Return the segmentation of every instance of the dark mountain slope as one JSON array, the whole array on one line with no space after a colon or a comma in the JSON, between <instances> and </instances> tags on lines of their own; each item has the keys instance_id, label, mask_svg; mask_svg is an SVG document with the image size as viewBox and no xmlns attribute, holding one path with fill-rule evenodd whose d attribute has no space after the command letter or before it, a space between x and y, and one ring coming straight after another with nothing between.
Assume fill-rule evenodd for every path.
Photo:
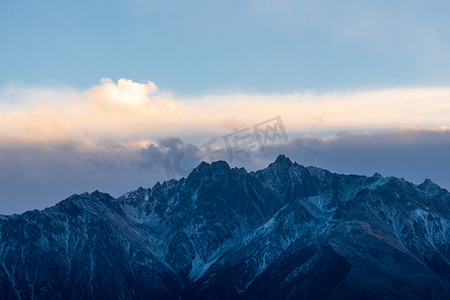
<instances>
[{"instance_id":1,"label":"dark mountain slope","mask_svg":"<svg viewBox=\"0 0 450 300\"><path fill-rule=\"evenodd\" d=\"M48 209L0 218L0 296L4 299L24 298L67 299L93 298L100 299L236 299L288 299L450 299L450 194L428 180L418 186L397 178L385 178L378 174L371 177L334 174L316 167L304 167L280 155L276 161L263 170L249 173L243 169L231 168L224 162L202 163L186 178L159 183L149 190L141 188L116 199L99 192L73 196Z\"/></svg>"}]
</instances>

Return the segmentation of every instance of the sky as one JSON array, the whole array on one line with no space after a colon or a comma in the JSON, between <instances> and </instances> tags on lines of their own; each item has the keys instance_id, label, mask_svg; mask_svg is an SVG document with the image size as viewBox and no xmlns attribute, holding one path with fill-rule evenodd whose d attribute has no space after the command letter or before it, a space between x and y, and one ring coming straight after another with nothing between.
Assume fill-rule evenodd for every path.
<instances>
[{"instance_id":1,"label":"sky","mask_svg":"<svg viewBox=\"0 0 450 300\"><path fill-rule=\"evenodd\" d=\"M449 122L450 106L450 3L446 1L293 1L286 0L236 1L46 1L0 1L0 214L9 214L47 207L75 193L91 192L97 189L117 196L141 186L150 188L158 181L184 176L202 160L225 159L233 166L254 170L264 168L282 152L301 164L327 168L334 172L369 175L378 172L385 176L399 176L418 184L428 177L444 188L450 188L449 166L450 136Z\"/></svg>"}]
</instances>

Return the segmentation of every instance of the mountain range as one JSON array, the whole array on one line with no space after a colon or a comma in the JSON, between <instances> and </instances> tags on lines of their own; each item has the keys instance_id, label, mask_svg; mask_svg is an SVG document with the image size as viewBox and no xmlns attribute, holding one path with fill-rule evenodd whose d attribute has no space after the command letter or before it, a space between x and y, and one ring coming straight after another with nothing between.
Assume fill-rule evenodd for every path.
<instances>
[{"instance_id":1,"label":"mountain range","mask_svg":"<svg viewBox=\"0 0 450 300\"><path fill-rule=\"evenodd\" d=\"M395 177L346 175L332 173L324 169L302 166L281 155L264 170L249 173L243 168L231 168L226 162L202 163L185 178L158 183L152 188L140 188L117 198L98 191L72 196L47 209L29 211L19 215L0 216L0 299L315 299L450 299L450 193L428 179L417 185Z\"/></svg>"}]
</instances>

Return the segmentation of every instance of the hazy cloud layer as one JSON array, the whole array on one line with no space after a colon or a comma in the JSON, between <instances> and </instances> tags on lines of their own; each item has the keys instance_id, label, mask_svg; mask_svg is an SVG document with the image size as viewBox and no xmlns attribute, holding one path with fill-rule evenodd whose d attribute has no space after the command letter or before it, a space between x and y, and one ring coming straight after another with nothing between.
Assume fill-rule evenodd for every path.
<instances>
[{"instance_id":1,"label":"hazy cloud layer","mask_svg":"<svg viewBox=\"0 0 450 300\"><path fill-rule=\"evenodd\" d=\"M0 90L0 144L23 143L76 142L88 143L111 140L115 142L145 141L149 143L156 139L174 135L199 142L212 135L222 135L231 130L255 124L276 116L281 116L286 127L291 134L302 134L327 135L345 130L356 132L392 129L408 126L414 126L420 128L440 128L448 126L448 116L450 112L450 88L394 89L388 90L330 93L326 94L304 93L282 94L224 94L206 95L188 98L180 98L159 90L153 82L138 83L122 78L116 83L104 78L99 85L84 91L62 88L58 89L15 87L6 87Z\"/></svg>"},{"instance_id":2,"label":"hazy cloud layer","mask_svg":"<svg viewBox=\"0 0 450 300\"><path fill-rule=\"evenodd\" d=\"M177 138L166 138L144 147L137 145L97 145L93 147L75 143L49 144L45 146L21 146L3 147L0 151L0 195L1 213L6 214L15 213L34 208L43 208L54 204L72 194L99 189L117 196L140 186L151 187L158 181L184 176L202 160L208 161L198 146L184 142ZM312 165L329 169L334 172L371 175L376 171L385 176L397 176L419 183L428 177L445 188L450 188L450 176L447 171L450 167L448 156L450 152L450 130L413 130L409 129L377 134L352 134L327 138L303 137L293 139L288 143L279 143L265 146L264 151L256 147L247 153L234 151L231 160L225 150L214 156L214 160L222 159L227 161L233 166L244 167L248 170L255 170L266 167L278 154L283 153L304 166Z\"/></svg>"},{"instance_id":3,"label":"hazy cloud layer","mask_svg":"<svg viewBox=\"0 0 450 300\"><path fill-rule=\"evenodd\" d=\"M176 138L168 138L159 141L159 146L152 145L145 146L134 144L98 144L94 146L80 143L51 143L44 145L13 145L0 148L0 214L9 214L36 208L40 209L54 204L75 193L91 192L97 189L117 196L141 186L148 187L153 186L156 182L169 179L163 167L163 162L166 157L172 157L181 152L186 153L188 157L195 147ZM198 161L194 161L185 167L187 159L181 164L186 170L196 165Z\"/></svg>"},{"instance_id":4,"label":"hazy cloud layer","mask_svg":"<svg viewBox=\"0 0 450 300\"><path fill-rule=\"evenodd\" d=\"M185 98L180 98L158 88L153 82L138 83L122 78L116 83L104 78L99 85L83 91L67 88L49 88L10 86L0 89L0 213L7 214L51 205L73 194L98 189L116 196L140 186L150 187L158 181L184 176L202 160L226 160L232 165L254 170L265 167L282 152L303 165L313 165L344 173L396 175L418 183L427 176L444 187L450 187L450 177L446 171L450 165L450 132L447 128L450 109L450 88L399 89L321 94L299 93L274 95L250 94L219 94ZM261 143L253 142L248 149L238 149L225 143L226 137L246 128L251 131L252 126L280 115L290 141L281 137L261 149ZM215 152L212 157L204 146L214 140L211 149Z\"/></svg>"}]
</instances>

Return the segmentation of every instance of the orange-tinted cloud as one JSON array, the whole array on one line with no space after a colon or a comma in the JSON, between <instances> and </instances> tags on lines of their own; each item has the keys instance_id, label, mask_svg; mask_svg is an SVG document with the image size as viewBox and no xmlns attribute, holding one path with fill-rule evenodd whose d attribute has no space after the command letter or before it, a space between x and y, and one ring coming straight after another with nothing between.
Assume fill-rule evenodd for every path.
<instances>
[{"instance_id":1,"label":"orange-tinted cloud","mask_svg":"<svg viewBox=\"0 0 450 300\"><path fill-rule=\"evenodd\" d=\"M98 141L110 140L118 143L134 141L152 141L165 136L178 136L188 139L194 139L200 135L207 136L223 135L232 130L234 126L242 127L252 125L276 116L281 116L286 127L291 134L315 134L319 132L358 131L390 130L407 126L414 126L420 128L441 128L449 126L450 102L450 88L388 89L384 90L328 93L324 94L308 93L276 94L215 94L192 97L176 97L166 92L161 92L153 82L139 83L120 78L117 83L103 78L99 85L84 91L77 91L72 89L18 88L14 91L4 88L0 96L5 96L0 107L0 144L16 142L31 143L49 143L69 141Z\"/></svg>"}]
</instances>

